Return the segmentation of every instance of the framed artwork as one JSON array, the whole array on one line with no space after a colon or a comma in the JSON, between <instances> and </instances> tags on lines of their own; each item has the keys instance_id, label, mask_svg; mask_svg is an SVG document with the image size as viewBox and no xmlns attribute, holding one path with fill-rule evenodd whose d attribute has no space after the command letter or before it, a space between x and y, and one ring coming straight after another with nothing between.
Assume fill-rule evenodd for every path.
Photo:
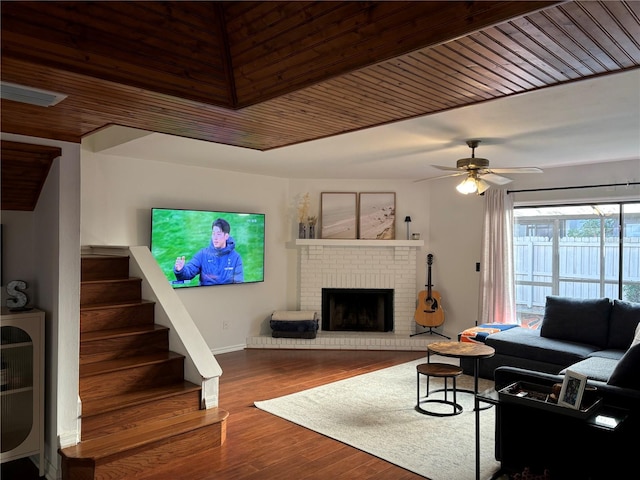
<instances>
[{"instance_id":1,"label":"framed artwork","mask_svg":"<svg viewBox=\"0 0 640 480\"><path fill-rule=\"evenodd\" d=\"M359 239L395 240L395 224L396 196L395 192L363 192L359 194Z\"/></svg>"},{"instance_id":2,"label":"framed artwork","mask_svg":"<svg viewBox=\"0 0 640 480\"><path fill-rule=\"evenodd\" d=\"M563 382L558 402L557 404L575 409L580 409L582 398L586 384L587 377L567 369Z\"/></svg>"},{"instance_id":3,"label":"framed artwork","mask_svg":"<svg viewBox=\"0 0 640 480\"><path fill-rule=\"evenodd\" d=\"M321 192L321 239L357 239L357 194L354 192Z\"/></svg>"}]
</instances>

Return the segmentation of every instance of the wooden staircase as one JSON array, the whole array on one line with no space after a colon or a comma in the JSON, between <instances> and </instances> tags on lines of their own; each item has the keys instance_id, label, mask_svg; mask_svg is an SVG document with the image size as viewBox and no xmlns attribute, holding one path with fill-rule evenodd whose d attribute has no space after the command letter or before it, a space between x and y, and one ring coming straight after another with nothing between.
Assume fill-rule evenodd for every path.
<instances>
[{"instance_id":1,"label":"wooden staircase","mask_svg":"<svg viewBox=\"0 0 640 480\"><path fill-rule=\"evenodd\" d=\"M61 450L63 480L116 479L131 478L142 479L163 478L163 471L196 456L200 462L225 442L227 412L217 408L201 410L201 387L184 380L184 357L169 350L168 328L154 324L154 304L141 298L141 279L129 277L129 258L124 256L83 255L81 262L80 329L80 369L79 392L82 403L81 443Z\"/></svg>"}]
</instances>

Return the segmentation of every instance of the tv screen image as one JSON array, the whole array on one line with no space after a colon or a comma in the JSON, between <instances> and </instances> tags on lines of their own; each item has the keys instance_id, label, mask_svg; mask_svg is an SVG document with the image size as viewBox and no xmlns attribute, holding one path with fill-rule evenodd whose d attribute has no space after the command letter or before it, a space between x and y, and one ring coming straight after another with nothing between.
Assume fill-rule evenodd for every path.
<instances>
[{"instance_id":1,"label":"tv screen image","mask_svg":"<svg viewBox=\"0 0 640 480\"><path fill-rule=\"evenodd\" d=\"M157 208L151 208L151 252L169 281L174 288L264 282L265 222L265 215L261 213L253 213Z\"/></svg>"}]
</instances>

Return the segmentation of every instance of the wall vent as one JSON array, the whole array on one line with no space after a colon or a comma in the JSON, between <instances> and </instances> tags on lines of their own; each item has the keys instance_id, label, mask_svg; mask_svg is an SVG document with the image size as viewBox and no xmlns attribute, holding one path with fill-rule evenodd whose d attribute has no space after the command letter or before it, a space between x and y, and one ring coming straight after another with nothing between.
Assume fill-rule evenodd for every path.
<instances>
[{"instance_id":1,"label":"wall vent","mask_svg":"<svg viewBox=\"0 0 640 480\"><path fill-rule=\"evenodd\" d=\"M67 97L67 95L49 91L1 81L0 84L0 97L3 99L39 106L47 107L56 105Z\"/></svg>"}]
</instances>

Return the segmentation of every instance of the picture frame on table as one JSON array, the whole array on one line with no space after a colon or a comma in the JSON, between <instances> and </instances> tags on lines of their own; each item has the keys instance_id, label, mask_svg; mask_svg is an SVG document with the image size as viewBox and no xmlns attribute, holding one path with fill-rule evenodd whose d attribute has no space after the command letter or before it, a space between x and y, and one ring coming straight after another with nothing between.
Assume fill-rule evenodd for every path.
<instances>
[{"instance_id":1,"label":"picture frame on table","mask_svg":"<svg viewBox=\"0 0 640 480\"><path fill-rule=\"evenodd\" d=\"M586 376L570 370L567 370L565 374L558 401L559 405L575 409L580 409L587 379Z\"/></svg>"},{"instance_id":2,"label":"picture frame on table","mask_svg":"<svg viewBox=\"0 0 640 480\"><path fill-rule=\"evenodd\" d=\"M320 231L322 239L358 239L357 224L357 192L321 192L321 205L320 209L321 217L321 229Z\"/></svg>"},{"instance_id":3,"label":"picture frame on table","mask_svg":"<svg viewBox=\"0 0 640 480\"><path fill-rule=\"evenodd\" d=\"M362 192L359 194L358 223L359 239L386 240L395 240L395 226L396 196L395 192Z\"/></svg>"}]
</instances>

